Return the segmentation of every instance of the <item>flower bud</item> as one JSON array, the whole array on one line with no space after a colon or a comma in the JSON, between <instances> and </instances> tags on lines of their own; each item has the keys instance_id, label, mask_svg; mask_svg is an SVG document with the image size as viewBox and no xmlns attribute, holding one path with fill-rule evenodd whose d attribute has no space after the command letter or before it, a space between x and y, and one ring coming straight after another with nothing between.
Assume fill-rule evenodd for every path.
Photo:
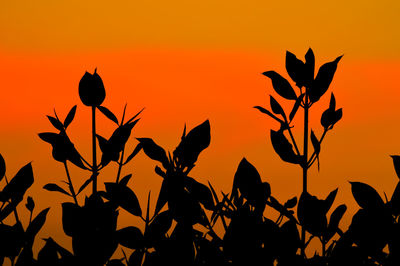
<instances>
[{"instance_id":1,"label":"flower bud","mask_svg":"<svg viewBox=\"0 0 400 266\"><path fill-rule=\"evenodd\" d=\"M89 106L100 106L103 102L105 98L105 90L101 77L96 73L97 69L96 68L94 74L91 74L87 72L84 75L81 79L79 83L79 95L81 100L84 105Z\"/></svg>"}]
</instances>

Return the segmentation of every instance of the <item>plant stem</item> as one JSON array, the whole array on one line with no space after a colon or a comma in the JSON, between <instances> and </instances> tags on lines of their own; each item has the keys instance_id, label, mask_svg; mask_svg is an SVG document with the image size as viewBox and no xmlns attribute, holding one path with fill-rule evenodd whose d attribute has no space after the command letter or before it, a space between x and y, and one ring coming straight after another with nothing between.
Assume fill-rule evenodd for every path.
<instances>
[{"instance_id":1,"label":"plant stem","mask_svg":"<svg viewBox=\"0 0 400 266\"><path fill-rule=\"evenodd\" d=\"M123 164L124 155L125 145L124 145L122 150L120 162L117 164L119 164L117 176L116 181L116 183L118 183L120 178L122 168Z\"/></svg>"},{"instance_id":2,"label":"plant stem","mask_svg":"<svg viewBox=\"0 0 400 266\"><path fill-rule=\"evenodd\" d=\"M76 196L72 182L69 172L68 167L66 161L64 161L64 163L65 169L69 184L69 188L73 198L77 206L78 204L79 206Z\"/></svg>"},{"instance_id":3,"label":"plant stem","mask_svg":"<svg viewBox=\"0 0 400 266\"><path fill-rule=\"evenodd\" d=\"M17 211L17 205L16 205L14 211L13 211L14 213L14 217L15 215L16 222L20 222ZM4 179L5 179L7 185L9 184L8 180L6 176L7 175L4 175ZM11 200L9 204L12 204L12 200Z\"/></svg>"},{"instance_id":4,"label":"plant stem","mask_svg":"<svg viewBox=\"0 0 400 266\"><path fill-rule=\"evenodd\" d=\"M308 131L309 115L308 94L308 90L306 87L306 90L304 100L305 101L304 108L304 134L303 155L303 160L302 164L303 176L303 193L307 193L307 181L308 159ZM305 257L305 240L306 234L304 226L302 226L301 239L302 242L301 253L302 256Z\"/></svg>"},{"instance_id":5,"label":"plant stem","mask_svg":"<svg viewBox=\"0 0 400 266\"><path fill-rule=\"evenodd\" d=\"M93 183L93 194L97 192L97 171L98 171L97 167L96 148L96 107L94 106L92 106L92 151L93 159L92 168L92 172L94 176Z\"/></svg>"}]
</instances>

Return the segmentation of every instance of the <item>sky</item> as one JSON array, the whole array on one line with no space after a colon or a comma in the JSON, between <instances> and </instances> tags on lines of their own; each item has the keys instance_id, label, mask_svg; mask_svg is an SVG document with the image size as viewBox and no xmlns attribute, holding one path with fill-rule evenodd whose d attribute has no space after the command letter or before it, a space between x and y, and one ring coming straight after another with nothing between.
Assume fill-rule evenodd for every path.
<instances>
[{"instance_id":1,"label":"sky","mask_svg":"<svg viewBox=\"0 0 400 266\"><path fill-rule=\"evenodd\" d=\"M0 152L7 162L7 176L12 177L25 163L32 162L36 181L27 193L34 198L38 211L50 206L47 223L41 233L43 237L50 235L69 245L60 227L61 211L60 204L68 199L61 195L42 190L43 185L52 182L60 184L66 178L62 164L51 159L51 147L38 138L37 133L53 130L45 115L53 114L53 108L64 118L71 107L77 103L77 115L69 130L72 139L85 158L90 158L90 110L79 101L78 84L85 71L93 72L96 67L104 82L107 94L104 104L120 118L125 103L129 116L146 107L133 133L133 137L150 137L171 152L178 144L185 122L189 130L209 118L211 126L211 145L200 156L192 176L203 182L210 181L217 190L229 191L238 163L244 157L258 169L263 180L271 184L273 194L282 202L301 193L301 168L282 162L274 152L269 137L269 130L278 128L276 122L251 107L259 105L269 108L269 94L284 102L273 90L270 80L260 73L273 69L289 79L285 69L285 54L288 49L302 59L308 48L314 49L317 67L344 54L328 92L311 111L311 127L319 137L323 133L318 119L328 105L330 92L334 92L338 108L343 107L343 118L326 137L322 145L319 172L315 167L310 170L309 192L323 198L338 186L339 190L335 206L344 203L349 207L341 226L346 228L358 207L351 195L349 180L370 183L384 198L384 192L390 197L398 180L389 155L400 154L399 95L398 76L400 72L400 3L395 1L240 1L120 1L6 1L0 9L0 77L1 83L0 118ZM133 174L132 187L143 205L150 189L154 203L162 180L152 171L157 164L140 153L122 172ZM114 129L112 123L100 117L99 132L108 138ZM74 184L78 188L87 177L86 173L72 170ZM112 164L99 181L111 181L118 168ZM121 226L141 222L134 217L122 213ZM298 118L293 132L300 139L302 128ZM132 137L127 149L132 150L137 141Z\"/></svg>"}]
</instances>

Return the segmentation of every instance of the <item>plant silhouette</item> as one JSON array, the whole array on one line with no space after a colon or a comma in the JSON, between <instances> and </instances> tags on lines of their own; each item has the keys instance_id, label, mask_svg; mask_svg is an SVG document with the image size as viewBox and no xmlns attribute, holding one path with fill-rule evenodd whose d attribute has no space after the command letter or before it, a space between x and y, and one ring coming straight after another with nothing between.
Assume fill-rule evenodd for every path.
<instances>
[{"instance_id":1,"label":"plant silhouette","mask_svg":"<svg viewBox=\"0 0 400 266\"><path fill-rule=\"evenodd\" d=\"M32 247L38 233L45 223L49 207L37 213L32 197L24 196L34 181L32 167L30 163L21 168L12 179L7 179L5 159L0 155L0 180L4 185L0 193L0 261L9 260L12 265L112 265L147 266L170 265L233 265L400 265L400 180L395 188L390 200L382 198L373 187L361 182L350 182L349 190L360 207L353 217L349 227L346 231L339 226L347 208L345 204L341 204L331 211L338 189L333 190L322 200L307 191L307 171L317 161L318 167L322 141L326 135L342 117L342 109L336 109L335 98L332 93L329 106L321 115L322 135L319 139L309 127L310 108L327 92L341 57L320 67L318 74L314 77L314 52L309 48L304 63L288 51L286 57L286 70L299 89L297 94L287 80L274 71L262 73L271 79L274 90L282 97L293 102L289 117L274 97L270 95L271 111L259 106L254 107L281 123L277 131L271 130L271 141L274 149L283 161L297 164L302 168L303 190L300 197L292 197L283 202L278 200L269 183L261 177L255 166L244 157L239 163L233 179L232 188L229 192L217 192L210 182L203 184L190 175L200 155L211 143L211 123L207 120L188 131L185 124L179 143L172 152L165 150L149 137L136 137L137 143L126 156L127 143L143 109L129 119L125 119L126 105L120 119L103 104L107 92L96 69L93 74L86 72L79 83L79 95L83 104L91 108L92 162L83 158L68 135L68 129L76 117L77 106L73 106L62 121L56 113L48 118L56 132L39 133L40 138L51 145L53 159L62 163L66 174L65 186L60 183L49 183L44 186L45 190L64 194L68 199L62 203L62 229L72 242L72 250L67 250L50 237L42 238L42 246L38 254L33 254ZM122 167L126 165L141 151L155 163L155 172L162 180L154 209L150 205L152 193L148 192L147 205L142 207L129 183L132 174L121 177ZM299 149L292 132L292 122L300 107L304 110L303 152ZM101 136L96 127L98 111L116 125L110 137ZM118 229L118 218L121 211L138 218L145 224L140 230L137 224ZM102 180L103 169L115 163L116 167L115 182L105 182L103 191L97 186ZM322 248L311 257L307 257L305 251L312 238L319 238ZM71 175L70 167L78 167L87 173L86 179L77 186L75 177ZM392 155L394 168L400 179L400 156ZM271 208L279 213L277 220L268 219ZM123 257L118 258L113 254L120 247ZM222 224L222 230L215 230L216 223ZM308 141L313 146L313 152L309 154ZM25 207L20 207L21 202L25 202Z\"/></svg>"}]
</instances>

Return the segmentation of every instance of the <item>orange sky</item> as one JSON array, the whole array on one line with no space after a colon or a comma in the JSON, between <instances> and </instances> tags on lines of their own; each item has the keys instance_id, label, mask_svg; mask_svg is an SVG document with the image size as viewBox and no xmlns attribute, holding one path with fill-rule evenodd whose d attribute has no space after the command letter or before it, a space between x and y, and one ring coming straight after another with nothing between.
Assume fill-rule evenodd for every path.
<instances>
[{"instance_id":1,"label":"orange sky","mask_svg":"<svg viewBox=\"0 0 400 266\"><path fill-rule=\"evenodd\" d=\"M77 116L70 128L71 137L84 156L89 157L89 110L80 103L78 95L78 82L86 70L92 72L96 66L107 90L106 105L120 117L124 103L128 103L128 113L133 114L146 107L134 133L135 137L152 137L159 144L171 150L177 145L185 122L189 129L210 118L212 142L209 148L203 152L192 175L202 181L210 180L218 190L229 191L237 165L244 156L257 167L263 179L271 184L273 194L283 201L294 195L299 195L301 184L299 168L280 161L269 140L269 130L278 128L272 120L253 109L254 105L269 106L269 94L274 94L269 80L259 73L269 70L275 70L288 78L284 68L285 51L289 50L302 57L309 46L313 48L319 65L344 53L330 90L335 93L338 107L343 107L344 115L322 145L320 173L313 167L309 183L309 191L324 198L330 190L340 187L336 204L344 202L350 207L343 225L347 225L356 207L347 181L361 181L373 185L383 197L383 190L390 197L397 181L389 154L400 154L400 127L397 122L400 116L398 76L400 72L399 3L395 1L381 1L380 5L357 1L268 3L264 1L251 1L241 4L224 1L207 1L184 3L176 1L144 3L125 1L111 4L99 1L39 2L10 2L0 8L0 76L2 91L0 109L0 151L6 159L8 176L13 176L17 170L32 160L36 181L28 193L34 197L38 209L52 206L42 237L50 235L62 240L60 203L66 200L63 196L41 190L42 186L49 182L59 182L64 176L62 165L51 159L51 147L39 139L37 133L52 130L45 116L52 113L54 107L63 118L73 105L78 104ZM123 172L134 174L132 185L142 204L149 189L155 197L161 180L153 172L155 164L141 153ZM319 116L330 100L326 95L312 111L312 127L320 136ZM114 125L103 119L100 130L108 137ZM76 187L87 177L75 171ZM115 175L113 165L104 176ZM126 215L122 223L130 223L132 218ZM137 145L133 139L129 147Z\"/></svg>"}]
</instances>

